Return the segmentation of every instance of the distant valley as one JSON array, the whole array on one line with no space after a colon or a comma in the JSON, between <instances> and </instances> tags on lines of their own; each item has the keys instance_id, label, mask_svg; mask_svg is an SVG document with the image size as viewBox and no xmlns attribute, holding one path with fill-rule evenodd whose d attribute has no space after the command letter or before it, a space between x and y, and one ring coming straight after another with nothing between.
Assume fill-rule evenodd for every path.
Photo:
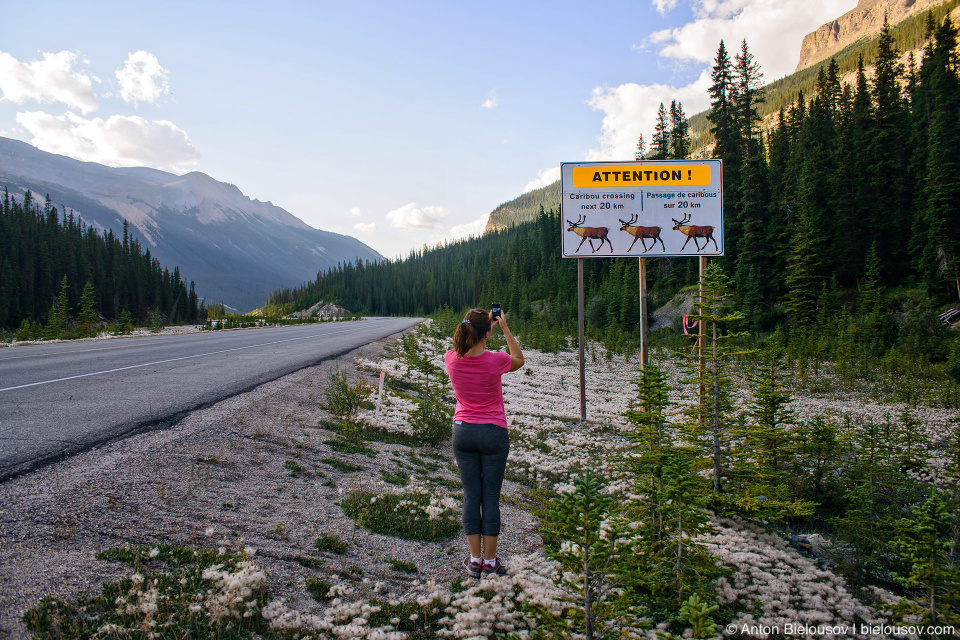
<instances>
[{"instance_id":1,"label":"distant valley","mask_svg":"<svg viewBox=\"0 0 960 640\"><path fill-rule=\"evenodd\" d=\"M53 205L71 211L85 222L101 231L112 229L115 235L122 235L125 219L129 224L130 233L166 267L178 267L186 281L195 281L198 294L209 303L221 302L242 312L261 306L269 294L282 287L298 286L338 263L383 259L379 253L352 237L313 228L279 206L248 198L236 186L218 181L204 173L192 172L181 176L148 168L113 168L43 152L26 143L0 137L0 187L5 187L19 199L28 188L40 203L49 194Z\"/></svg>"}]
</instances>

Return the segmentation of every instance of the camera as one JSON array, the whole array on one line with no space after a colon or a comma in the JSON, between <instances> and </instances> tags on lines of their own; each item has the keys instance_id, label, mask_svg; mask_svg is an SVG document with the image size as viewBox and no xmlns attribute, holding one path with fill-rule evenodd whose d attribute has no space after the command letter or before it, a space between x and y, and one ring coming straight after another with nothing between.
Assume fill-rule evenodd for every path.
<instances>
[{"instance_id":1,"label":"camera","mask_svg":"<svg viewBox=\"0 0 960 640\"><path fill-rule=\"evenodd\" d=\"M492 303L491 316L494 319L501 317L501 303L497 302Z\"/></svg>"}]
</instances>

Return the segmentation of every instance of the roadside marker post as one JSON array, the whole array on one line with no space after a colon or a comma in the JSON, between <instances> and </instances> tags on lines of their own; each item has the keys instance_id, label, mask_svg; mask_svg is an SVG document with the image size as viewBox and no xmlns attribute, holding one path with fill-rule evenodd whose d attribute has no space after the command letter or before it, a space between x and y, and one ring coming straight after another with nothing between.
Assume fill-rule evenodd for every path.
<instances>
[{"instance_id":1,"label":"roadside marker post","mask_svg":"<svg viewBox=\"0 0 960 640\"><path fill-rule=\"evenodd\" d=\"M379 380L378 391L375 415L375 423L379 425L379 421L381 405L381 401L383 392L385 376L385 370L381 370L379 376Z\"/></svg>"}]
</instances>

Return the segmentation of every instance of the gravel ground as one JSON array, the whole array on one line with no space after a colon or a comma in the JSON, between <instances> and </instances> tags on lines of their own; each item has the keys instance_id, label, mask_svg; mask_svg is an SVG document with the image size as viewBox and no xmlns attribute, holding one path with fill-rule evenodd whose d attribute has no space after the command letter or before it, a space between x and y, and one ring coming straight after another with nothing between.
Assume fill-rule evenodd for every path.
<instances>
[{"instance_id":1,"label":"gravel ground","mask_svg":"<svg viewBox=\"0 0 960 640\"><path fill-rule=\"evenodd\" d=\"M95 552L116 546L167 544L197 547L255 547L257 563L269 573L267 588L299 611L321 613L324 606L314 601L304 589L304 579L315 576L334 582L354 581L360 592L381 580L387 592L402 594L418 579L448 581L463 570L459 567L467 545L462 538L436 543L410 541L369 533L347 518L336 503L344 491L382 486L378 469L396 470L391 458L408 454L410 446L372 442L376 458L335 452L322 443L335 435L317 424L328 415L319 407L328 375L338 365L353 379L355 359L377 360L394 335L312 368L304 369L190 415L171 428L135 436L74 457L4 483L0 487L0 638L28 638L20 617L44 596L72 599L81 593L98 593L102 582L116 580L130 573L124 564L94 559ZM542 545L528 516L511 504L510 496L519 495L520 485L505 482L500 556L528 553ZM350 544L344 555L318 552L312 544L321 533L334 534ZM418 456L453 462L450 444L418 450ZM364 471L345 474L320 461L324 458L338 458L365 467ZM411 575L393 570L386 558L415 562L420 573ZM320 566L308 569L295 560L298 555L321 558ZM284 465L289 460L311 472L294 477ZM446 463L434 474L456 478ZM362 372L375 384L373 374Z\"/></svg>"},{"instance_id":2,"label":"gravel ground","mask_svg":"<svg viewBox=\"0 0 960 640\"><path fill-rule=\"evenodd\" d=\"M444 584L463 571L459 565L467 549L463 538L434 543L410 541L369 533L344 516L337 503L343 493L358 489L379 493L400 489L382 482L380 470L399 471L398 460L409 462L410 446L370 442L376 457L338 453L323 443L336 435L319 424L329 416L319 406L329 374L339 365L351 381L357 372L375 385L378 365L397 374L384 350L398 334L317 366L294 373L190 415L172 428L128 438L0 484L0 638L28 638L19 618L44 595L69 599L129 574L127 566L93 558L97 551L123 545L169 544L196 547L256 548L255 563L268 572L267 589L294 610L320 615L325 608L308 595L304 583L309 576L356 587L351 600L419 591L428 579ZM599 468L609 467L611 456L604 453L623 438L608 429L572 429L570 418L579 412L571 355L530 352L524 372L504 379L508 412L516 428L511 447L511 468L564 476L586 459ZM636 363L602 356L590 360L587 396L593 426L616 426L633 390L623 392L636 374ZM861 393L795 394L793 406L801 420L831 412L859 421L886 419L887 411L896 416L903 406L877 403ZM531 516L520 508L527 501L520 485L506 481L501 506L504 517L499 556L529 555L543 547ZM934 446L941 445L956 411L919 406L913 413ZM421 460L440 463L433 476L454 480L450 443L416 451ZM743 538L740 549L752 557L780 558L787 543L765 545ZM349 543L344 555L319 552L312 544L324 532ZM321 461L332 457L364 468L347 474ZM413 575L393 570L388 558L415 563L420 571ZM791 579L804 584L813 562L806 559ZM298 555L318 558L319 565L309 569L297 562ZM391 396L384 413L403 408L404 400ZM671 380L682 378L674 363L663 362ZM827 582L840 591L844 581L825 572ZM736 395L742 403L748 390L740 385ZM823 607L804 604L814 613ZM679 402L680 387L671 390ZM383 420L405 420L392 414ZM929 471L935 476L936 455Z\"/></svg>"}]
</instances>

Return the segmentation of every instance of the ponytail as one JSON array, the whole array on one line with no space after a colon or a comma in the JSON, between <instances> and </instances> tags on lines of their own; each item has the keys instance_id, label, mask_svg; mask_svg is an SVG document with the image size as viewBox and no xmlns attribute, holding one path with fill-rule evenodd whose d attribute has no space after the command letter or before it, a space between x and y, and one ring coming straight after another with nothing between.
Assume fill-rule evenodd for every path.
<instances>
[{"instance_id":1,"label":"ponytail","mask_svg":"<svg viewBox=\"0 0 960 640\"><path fill-rule=\"evenodd\" d=\"M462 358L471 349L482 341L491 328L492 324L488 312L482 309L473 309L466 314L464 319L457 327L454 337L454 348L458 358Z\"/></svg>"}]
</instances>

